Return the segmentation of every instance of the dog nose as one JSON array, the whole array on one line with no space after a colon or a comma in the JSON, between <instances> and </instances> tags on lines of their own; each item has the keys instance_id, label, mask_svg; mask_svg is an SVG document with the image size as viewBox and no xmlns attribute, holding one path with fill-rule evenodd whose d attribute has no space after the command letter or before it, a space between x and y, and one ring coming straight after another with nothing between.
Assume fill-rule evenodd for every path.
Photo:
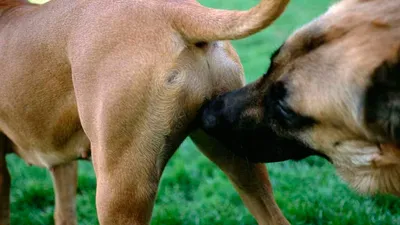
<instances>
[{"instance_id":1,"label":"dog nose","mask_svg":"<svg viewBox=\"0 0 400 225\"><path fill-rule=\"evenodd\" d=\"M203 127L206 129L211 129L215 127L216 127L217 123L217 119L215 115L205 114L204 114L202 119L203 123Z\"/></svg>"},{"instance_id":2,"label":"dog nose","mask_svg":"<svg viewBox=\"0 0 400 225\"><path fill-rule=\"evenodd\" d=\"M217 97L217 98L209 102L205 105L203 109L201 118L203 127L204 129L209 130L218 127L219 124L223 115L224 105L225 105L224 101L221 97Z\"/></svg>"}]
</instances>

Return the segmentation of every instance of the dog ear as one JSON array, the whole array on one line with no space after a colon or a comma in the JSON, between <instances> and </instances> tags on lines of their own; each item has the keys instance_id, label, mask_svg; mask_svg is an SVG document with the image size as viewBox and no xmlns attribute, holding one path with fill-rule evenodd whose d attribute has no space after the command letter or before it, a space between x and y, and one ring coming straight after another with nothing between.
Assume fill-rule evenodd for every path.
<instances>
[{"instance_id":1,"label":"dog ear","mask_svg":"<svg viewBox=\"0 0 400 225\"><path fill-rule=\"evenodd\" d=\"M400 53L396 60L386 61L376 68L371 77L371 85L367 88L365 98L365 121L370 130L386 141L395 142L396 144L400 144Z\"/></svg>"}]
</instances>

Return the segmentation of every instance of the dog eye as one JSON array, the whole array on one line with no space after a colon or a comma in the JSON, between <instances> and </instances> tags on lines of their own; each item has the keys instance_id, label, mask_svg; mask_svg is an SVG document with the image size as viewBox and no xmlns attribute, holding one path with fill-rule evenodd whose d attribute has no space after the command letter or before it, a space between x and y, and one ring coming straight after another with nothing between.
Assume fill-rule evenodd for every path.
<instances>
[{"instance_id":1,"label":"dog eye","mask_svg":"<svg viewBox=\"0 0 400 225\"><path fill-rule=\"evenodd\" d=\"M284 83L282 82L277 82L271 87L270 91L267 95L265 101L267 106L269 106L267 112L270 113L267 117L269 117L276 121L279 126L284 129L296 130L297 129L302 129L306 127L311 126L317 122L313 118L306 116L304 116L292 110L286 100L288 93Z\"/></svg>"},{"instance_id":2,"label":"dog eye","mask_svg":"<svg viewBox=\"0 0 400 225\"><path fill-rule=\"evenodd\" d=\"M291 110L287 103L283 100L278 100L276 106L276 119L279 124L284 128L293 130L300 129L311 126L317 122L313 119L309 117L303 116Z\"/></svg>"},{"instance_id":3,"label":"dog eye","mask_svg":"<svg viewBox=\"0 0 400 225\"><path fill-rule=\"evenodd\" d=\"M290 120L292 118L296 116L296 115L288 106L286 102L282 100L278 100L277 109L280 115L286 119L286 120Z\"/></svg>"}]
</instances>

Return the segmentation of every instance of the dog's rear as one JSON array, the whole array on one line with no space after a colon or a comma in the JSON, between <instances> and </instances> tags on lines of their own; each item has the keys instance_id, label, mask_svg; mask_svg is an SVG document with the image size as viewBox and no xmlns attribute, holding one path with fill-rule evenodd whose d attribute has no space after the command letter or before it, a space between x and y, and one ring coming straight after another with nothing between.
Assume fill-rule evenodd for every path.
<instances>
[{"instance_id":1,"label":"dog's rear","mask_svg":"<svg viewBox=\"0 0 400 225\"><path fill-rule=\"evenodd\" d=\"M106 0L55 0L34 11L17 1L3 1L0 22L0 109L0 129L13 143L13 150L29 163L47 168L52 171L57 196L56 203L61 203L60 207L56 206L56 223L64 223L63 218L72 223L76 176L73 160L85 156L91 149L97 178L96 202L100 224L148 224L160 177L166 162L186 136L191 134L194 141L208 157L227 173L252 213L261 224L288 224L273 199L265 166L238 159L226 161L230 152L201 132L191 133L191 123L205 99L243 86L243 70L238 57L230 43L224 40L242 38L252 34L267 26L279 16L287 5L288 0L262 0L259 5L248 11L210 10L193 0L179 1L150 0L144 1L121 0L111 3ZM8 209L8 199L1 199L0 206ZM3 186L0 190L3 197L10 187ZM5 167L5 160L0 166Z\"/></svg>"}]
</instances>

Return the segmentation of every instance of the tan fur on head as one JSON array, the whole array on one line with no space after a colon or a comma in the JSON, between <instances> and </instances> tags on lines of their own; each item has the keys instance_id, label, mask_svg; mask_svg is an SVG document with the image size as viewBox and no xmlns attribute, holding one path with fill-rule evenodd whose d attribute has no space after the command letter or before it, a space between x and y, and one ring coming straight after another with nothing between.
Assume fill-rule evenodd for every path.
<instances>
[{"instance_id":1,"label":"tan fur on head","mask_svg":"<svg viewBox=\"0 0 400 225\"><path fill-rule=\"evenodd\" d=\"M333 6L324 14L294 33L285 43L272 63L275 68L270 75L272 80L284 82L289 94L285 102L298 114L311 117L318 122L312 127L301 131L297 131L293 134L296 138L312 148L328 156L337 169L340 176L360 192L367 193L375 193L382 192L400 195L400 150L380 143L392 143L398 141L390 134L384 132L388 129L380 124L381 118L377 117L379 124L374 128L368 121L367 114L375 108L366 101L369 90L379 84L374 80L377 75L379 68L386 66L385 62L400 63L400 58L398 54L400 47L400 1L384 0L363 1L359 0L343 0ZM394 74L388 79L395 79ZM373 96L382 94L378 91ZM400 73L395 76L400 77Z\"/></svg>"},{"instance_id":2,"label":"tan fur on head","mask_svg":"<svg viewBox=\"0 0 400 225\"><path fill-rule=\"evenodd\" d=\"M325 13L292 34L278 50L272 55L270 67L264 76L255 82L239 90L219 96L204 107L202 121L205 130L229 146L239 155L257 162L271 162L292 159L300 159L314 154L325 156L336 166L340 175L359 191L368 193L387 192L400 195L400 163L396 148L388 148L387 143L400 146L400 1L386 0L343 0L334 5Z\"/></svg>"},{"instance_id":3,"label":"tan fur on head","mask_svg":"<svg viewBox=\"0 0 400 225\"><path fill-rule=\"evenodd\" d=\"M238 90L224 94L211 101L203 108L201 120L204 129L233 150L237 154L255 162L273 162L291 159L298 160L311 155L319 155L329 159L334 165L341 176L360 192L367 193L391 193L400 196L400 149L392 147L400 145L400 0L342 0L333 6L325 13L292 34L278 50L272 55L269 69L260 79Z\"/></svg>"}]
</instances>

